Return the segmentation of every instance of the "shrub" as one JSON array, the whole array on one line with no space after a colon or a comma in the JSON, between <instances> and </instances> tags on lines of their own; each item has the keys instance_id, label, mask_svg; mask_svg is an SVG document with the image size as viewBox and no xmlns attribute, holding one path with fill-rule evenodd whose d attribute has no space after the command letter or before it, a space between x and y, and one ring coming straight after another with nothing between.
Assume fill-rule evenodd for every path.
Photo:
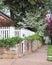
<instances>
[{"instance_id":1,"label":"shrub","mask_svg":"<svg viewBox=\"0 0 52 65\"><path fill-rule=\"evenodd\" d=\"M5 38L5 46L10 47L11 46L12 47L16 45L16 41L15 40L11 38L7 38L6 40Z\"/></svg>"},{"instance_id":2,"label":"shrub","mask_svg":"<svg viewBox=\"0 0 52 65\"><path fill-rule=\"evenodd\" d=\"M25 40L32 40L30 41L36 40L40 40L42 43L43 40L41 36L37 34L34 34L34 35L27 37L25 37Z\"/></svg>"},{"instance_id":3,"label":"shrub","mask_svg":"<svg viewBox=\"0 0 52 65\"><path fill-rule=\"evenodd\" d=\"M4 41L2 38L0 41L0 47L5 46Z\"/></svg>"},{"instance_id":4,"label":"shrub","mask_svg":"<svg viewBox=\"0 0 52 65\"><path fill-rule=\"evenodd\" d=\"M16 45L17 44L22 41L22 38L18 37L11 37L13 38L1 39L0 42L0 47L4 47L2 46L7 47L12 47Z\"/></svg>"},{"instance_id":5,"label":"shrub","mask_svg":"<svg viewBox=\"0 0 52 65\"><path fill-rule=\"evenodd\" d=\"M15 43L20 43L23 39L19 37L13 37L12 39L13 39L17 42Z\"/></svg>"}]
</instances>

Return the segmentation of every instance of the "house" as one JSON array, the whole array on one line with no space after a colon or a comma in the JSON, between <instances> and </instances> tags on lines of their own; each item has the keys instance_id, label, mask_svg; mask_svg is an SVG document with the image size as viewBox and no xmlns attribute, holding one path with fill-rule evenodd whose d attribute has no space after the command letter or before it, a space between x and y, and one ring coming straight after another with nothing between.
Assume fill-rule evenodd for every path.
<instances>
[{"instance_id":1,"label":"house","mask_svg":"<svg viewBox=\"0 0 52 65\"><path fill-rule=\"evenodd\" d=\"M14 21L9 17L0 11L0 38L14 37L12 36L14 36L13 32L14 34L14 29L13 24L14 26Z\"/></svg>"},{"instance_id":2,"label":"house","mask_svg":"<svg viewBox=\"0 0 52 65\"><path fill-rule=\"evenodd\" d=\"M11 37L10 38L15 36L19 36L23 38L25 35L25 37L35 34L35 33L27 29L23 28L19 29L15 29L14 25L13 27L14 23L14 20L9 17L0 11L0 40L2 38L6 39L5 38Z\"/></svg>"}]
</instances>

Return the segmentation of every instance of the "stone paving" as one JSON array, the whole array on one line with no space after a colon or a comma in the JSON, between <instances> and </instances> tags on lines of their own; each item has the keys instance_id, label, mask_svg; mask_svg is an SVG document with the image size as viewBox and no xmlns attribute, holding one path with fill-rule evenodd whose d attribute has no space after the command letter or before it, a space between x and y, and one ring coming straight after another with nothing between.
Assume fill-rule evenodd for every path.
<instances>
[{"instance_id":1,"label":"stone paving","mask_svg":"<svg viewBox=\"0 0 52 65\"><path fill-rule=\"evenodd\" d=\"M33 53L29 55L27 55L21 58L15 59L0 59L0 65L52 65L52 62L48 61L47 60L47 46L45 45L43 46L39 49Z\"/></svg>"}]
</instances>

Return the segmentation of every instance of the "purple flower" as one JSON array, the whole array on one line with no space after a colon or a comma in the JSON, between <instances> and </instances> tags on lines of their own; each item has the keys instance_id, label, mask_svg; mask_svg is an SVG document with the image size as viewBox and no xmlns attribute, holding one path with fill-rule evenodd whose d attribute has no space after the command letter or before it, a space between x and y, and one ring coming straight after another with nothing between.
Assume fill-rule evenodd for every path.
<instances>
[{"instance_id":1,"label":"purple flower","mask_svg":"<svg viewBox=\"0 0 52 65\"><path fill-rule=\"evenodd\" d=\"M47 27L46 25L46 30L48 31L51 36L52 34L52 16L46 16L45 19L48 23Z\"/></svg>"}]
</instances>

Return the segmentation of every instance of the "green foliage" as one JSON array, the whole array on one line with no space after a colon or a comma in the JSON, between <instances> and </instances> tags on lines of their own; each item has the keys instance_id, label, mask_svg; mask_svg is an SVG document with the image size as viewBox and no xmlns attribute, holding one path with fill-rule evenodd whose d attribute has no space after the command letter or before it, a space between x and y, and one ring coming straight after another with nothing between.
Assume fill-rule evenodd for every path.
<instances>
[{"instance_id":1,"label":"green foliage","mask_svg":"<svg viewBox=\"0 0 52 65\"><path fill-rule=\"evenodd\" d=\"M44 29L44 25L43 18L45 16L46 12L49 8L49 4L51 4L52 3L51 0L5 0L3 1L5 6L6 4L8 6L12 13L12 18L14 14L15 23L14 26L16 27L20 27L21 28L22 27L29 28L33 29L34 32L34 29L38 30L38 34L39 32L43 35L44 30L42 29ZM28 14L28 16L26 12L30 13ZM31 13L33 14L35 15L31 15ZM23 19L24 17L25 19L26 20ZM30 14L30 15L29 16L29 14Z\"/></svg>"},{"instance_id":2,"label":"green foliage","mask_svg":"<svg viewBox=\"0 0 52 65\"><path fill-rule=\"evenodd\" d=\"M25 40L32 40L30 41L37 40L41 40L39 41L43 42L43 40L41 36L37 34L34 34L34 35L27 37L25 37Z\"/></svg>"},{"instance_id":3,"label":"green foliage","mask_svg":"<svg viewBox=\"0 0 52 65\"><path fill-rule=\"evenodd\" d=\"M16 20L15 25L16 27L20 27L20 26L22 27L22 26L25 26L20 24L20 25L18 24L20 21L21 23L24 22L23 17L26 17L26 13L25 12L27 12L31 14L30 12L31 12L35 14L37 13L37 15L40 15L38 14L39 11L41 13L41 16L40 17L42 16L45 15L46 12L48 9L47 3L50 3L49 0L4 0L3 2L4 2L5 5L9 6L9 8L12 11L12 14L14 14L14 18ZM40 20L37 18L37 20ZM25 22L26 23L27 21ZM12 16L13 17L13 15ZM30 27L32 27L30 26ZM33 26L34 26L34 25ZM34 28L34 27L33 28Z\"/></svg>"},{"instance_id":4,"label":"green foliage","mask_svg":"<svg viewBox=\"0 0 52 65\"><path fill-rule=\"evenodd\" d=\"M49 3L47 3L48 9L49 7L49 11L50 9L52 14L52 0L49 0Z\"/></svg>"},{"instance_id":5,"label":"green foliage","mask_svg":"<svg viewBox=\"0 0 52 65\"><path fill-rule=\"evenodd\" d=\"M47 60L52 62L52 57L48 57L50 58L47 58Z\"/></svg>"},{"instance_id":6,"label":"green foliage","mask_svg":"<svg viewBox=\"0 0 52 65\"><path fill-rule=\"evenodd\" d=\"M51 56L52 56L52 45L48 45L48 55Z\"/></svg>"},{"instance_id":7,"label":"green foliage","mask_svg":"<svg viewBox=\"0 0 52 65\"><path fill-rule=\"evenodd\" d=\"M37 3L33 0L27 0L33 5Z\"/></svg>"},{"instance_id":8,"label":"green foliage","mask_svg":"<svg viewBox=\"0 0 52 65\"><path fill-rule=\"evenodd\" d=\"M19 37L15 37L11 38L13 39L18 43L20 43L23 39Z\"/></svg>"},{"instance_id":9,"label":"green foliage","mask_svg":"<svg viewBox=\"0 0 52 65\"><path fill-rule=\"evenodd\" d=\"M52 61L52 57L49 57L50 56L52 56L52 45L48 45L48 58L49 61Z\"/></svg>"},{"instance_id":10,"label":"green foliage","mask_svg":"<svg viewBox=\"0 0 52 65\"><path fill-rule=\"evenodd\" d=\"M18 37L13 37L13 38L1 39L0 42L0 46L3 47L3 46L6 47L12 47L21 42L22 40L22 38Z\"/></svg>"},{"instance_id":11,"label":"green foliage","mask_svg":"<svg viewBox=\"0 0 52 65\"><path fill-rule=\"evenodd\" d=\"M12 46L12 47L15 46L16 42L15 40L11 38L7 38L5 41L5 46L9 47Z\"/></svg>"},{"instance_id":12,"label":"green foliage","mask_svg":"<svg viewBox=\"0 0 52 65\"><path fill-rule=\"evenodd\" d=\"M24 22L21 23L22 26L28 29L29 27L29 29L34 31L38 33L36 34L41 34L39 35L44 36L44 34L46 23L44 21L44 16L42 15L41 17L41 12L43 11L38 11L35 13L30 12L32 13L30 13L26 12L26 18L23 18Z\"/></svg>"},{"instance_id":13,"label":"green foliage","mask_svg":"<svg viewBox=\"0 0 52 65\"><path fill-rule=\"evenodd\" d=\"M4 41L4 39L1 39L0 42L0 47L5 46Z\"/></svg>"},{"instance_id":14,"label":"green foliage","mask_svg":"<svg viewBox=\"0 0 52 65\"><path fill-rule=\"evenodd\" d=\"M3 5L2 1L0 1L0 9L3 9L4 3Z\"/></svg>"}]
</instances>

